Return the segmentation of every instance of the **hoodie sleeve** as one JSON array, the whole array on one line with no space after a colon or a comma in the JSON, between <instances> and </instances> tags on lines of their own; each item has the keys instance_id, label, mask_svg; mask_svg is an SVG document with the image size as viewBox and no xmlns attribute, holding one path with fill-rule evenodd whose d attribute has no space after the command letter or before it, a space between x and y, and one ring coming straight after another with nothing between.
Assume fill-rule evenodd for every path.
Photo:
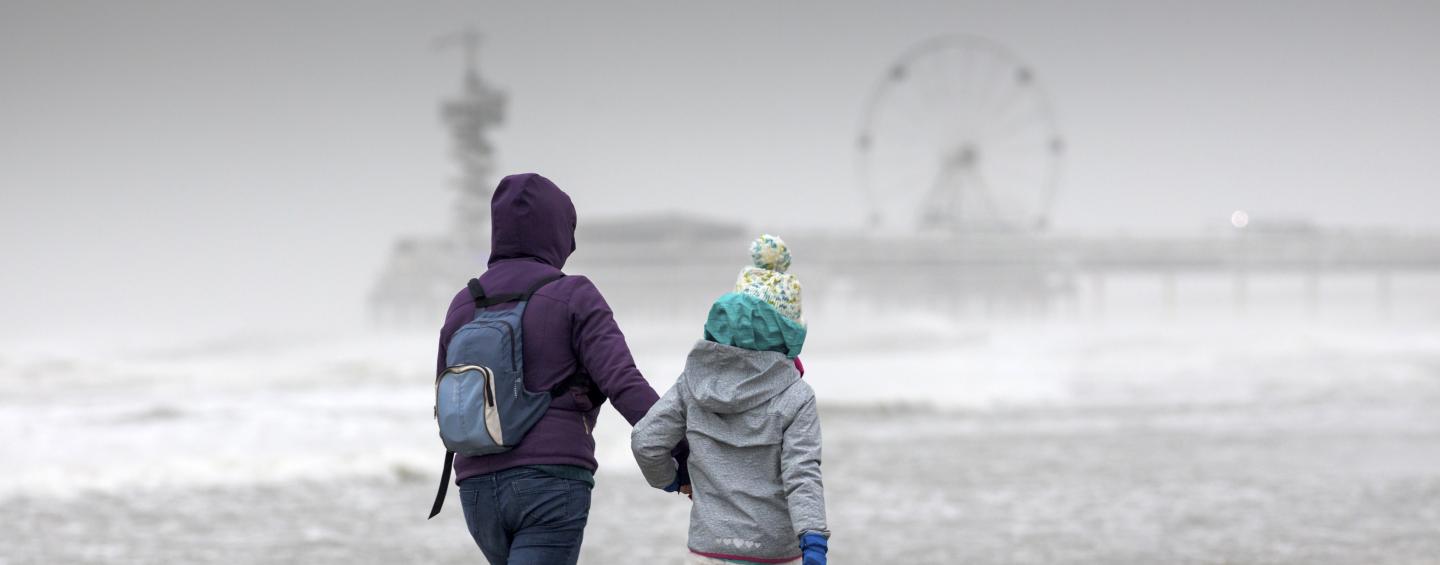
<instances>
[{"instance_id":1,"label":"hoodie sleeve","mask_svg":"<svg viewBox=\"0 0 1440 565\"><path fill-rule=\"evenodd\" d=\"M655 488L664 488L675 482L679 471L672 451L684 438L686 426L683 407L679 395L680 387L678 381L633 428L631 436L632 451L637 463L648 483ZM689 482L681 478L682 483Z\"/></svg>"},{"instance_id":2,"label":"hoodie sleeve","mask_svg":"<svg viewBox=\"0 0 1440 565\"><path fill-rule=\"evenodd\" d=\"M784 431L781 458L781 475L794 531L797 537L807 531L827 532L823 487L821 473L821 432L818 414L813 395L800 407L795 418Z\"/></svg>"},{"instance_id":3,"label":"hoodie sleeve","mask_svg":"<svg viewBox=\"0 0 1440 565\"><path fill-rule=\"evenodd\" d=\"M596 287L586 277L575 277L584 283L575 290L570 301L572 324L572 346L587 372L616 409L631 425L635 425L658 399L658 395L637 369L625 339L613 317L612 311Z\"/></svg>"},{"instance_id":4,"label":"hoodie sleeve","mask_svg":"<svg viewBox=\"0 0 1440 565\"><path fill-rule=\"evenodd\" d=\"M462 289L453 299L447 311L446 317L439 334L437 362L435 378L447 368L447 353L448 343L453 335L464 323L468 317L473 317L473 308L467 313L462 308L467 302L469 296L468 291Z\"/></svg>"},{"instance_id":5,"label":"hoodie sleeve","mask_svg":"<svg viewBox=\"0 0 1440 565\"><path fill-rule=\"evenodd\" d=\"M446 368L446 362L448 338L442 329L439 341L437 360L437 366L434 378L438 380L439 375L444 372Z\"/></svg>"}]
</instances>

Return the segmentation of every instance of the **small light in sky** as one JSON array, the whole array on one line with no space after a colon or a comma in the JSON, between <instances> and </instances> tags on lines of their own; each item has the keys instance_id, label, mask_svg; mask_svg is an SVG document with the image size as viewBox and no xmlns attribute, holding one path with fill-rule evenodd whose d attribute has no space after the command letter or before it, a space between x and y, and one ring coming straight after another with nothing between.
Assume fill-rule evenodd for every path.
<instances>
[{"instance_id":1,"label":"small light in sky","mask_svg":"<svg viewBox=\"0 0 1440 565\"><path fill-rule=\"evenodd\" d=\"M1244 228L1248 225L1249 221L1248 213L1243 210L1235 210L1230 217L1231 224L1236 228Z\"/></svg>"}]
</instances>

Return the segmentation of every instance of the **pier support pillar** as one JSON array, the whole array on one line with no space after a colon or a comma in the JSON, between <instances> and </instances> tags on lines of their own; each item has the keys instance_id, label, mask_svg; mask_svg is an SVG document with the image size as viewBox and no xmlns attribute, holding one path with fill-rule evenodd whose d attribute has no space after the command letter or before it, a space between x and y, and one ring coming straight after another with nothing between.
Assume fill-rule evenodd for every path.
<instances>
[{"instance_id":1,"label":"pier support pillar","mask_svg":"<svg viewBox=\"0 0 1440 565\"><path fill-rule=\"evenodd\" d=\"M1384 321L1389 321L1392 314L1392 286L1391 274L1389 270L1380 270L1377 275L1377 305L1380 317Z\"/></svg>"},{"instance_id":2,"label":"pier support pillar","mask_svg":"<svg viewBox=\"0 0 1440 565\"><path fill-rule=\"evenodd\" d=\"M1234 308L1235 313L1240 316L1245 316L1248 306L1248 276L1245 270L1238 270L1235 274L1233 281L1232 291Z\"/></svg>"},{"instance_id":3,"label":"pier support pillar","mask_svg":"<svg viewBox=\"0 0 1440 565\"><path fill-rule=\"evenodd\" d=\"M1105 281L1103 275L1098 272L1092 272L1091 277L1092 311L1094 318L1099 319L1104 317L1105 309Z\"/></svg>"},{"instance_id":4,"label":"pier support pillar","mask_svg":"<svg viewBox=\"0 0 1440 565\"><path fill-rule=\"evenodd\" d=\"M1306 309L1309 319L1314 320L1319 318L1321 309L1320 296L1320 274L1319 269L1313 269L1305 276L1305 289Z\"/></svg>"},{"instance_id":5,"label":"pier support pillar","mask_svg":"<svg viewBox=\"0 0 1440 565\"><path fill-rule=\"evenodd\" d=\"M1162 295L1163 309L1165 316L1168 320L1173 320L1177 318L1178 311L1177 280L1175 272L1168 270L1162 273Z\"/></svg>"}]
</instances>

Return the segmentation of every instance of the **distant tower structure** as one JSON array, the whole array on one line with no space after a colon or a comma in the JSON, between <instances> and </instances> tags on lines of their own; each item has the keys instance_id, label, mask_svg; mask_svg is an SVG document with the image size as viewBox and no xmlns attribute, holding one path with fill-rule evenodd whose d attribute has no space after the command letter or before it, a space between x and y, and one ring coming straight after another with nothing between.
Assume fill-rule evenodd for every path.
<instances>
[{"instance_id":1,"label":"distant tower structure","mask_svg":"<svg viewBox=\"0 0 1440 565\"><path fill-rule=\"evenodd\" d=\"M460 48L465 56L460 94L440 104L440 118L450 132L452 142L451 153L460 170L453 184L458 190L449 229L443 233L402 237L395 242L368 296L369 309L373 322L387 326L403 326L433 323L437 313L443 312L458 285L484 268L488 254L490 229L489 208L491 189L495 184L495 147L489 139L489 132L503 121L506 99L503 93L483 81L477 69L477 59L480 37L474 30L466 30L436 39L436 48Z\"/></svg>"},{"instance_id":2,"label":"distant tower structure","mask_svg":"<svg viewBox=\"0 0 1440 565\"><path fill-rule=\"evenodd\" d=\"M489 246L489 209L491 190L495 183L495 148L488 135L490 130L504 122L506 95L484 81L478 72L477 59L481 35L472 28L436 39L436 48L460 48L464 56L464 71L460 95L440 103L440 117L450 131L452 142L451 154L459 166L460 174L454 183L459 192L454 210L453 229L457 242L464 250L475 251Z\"/></svg>"}]
</instances>

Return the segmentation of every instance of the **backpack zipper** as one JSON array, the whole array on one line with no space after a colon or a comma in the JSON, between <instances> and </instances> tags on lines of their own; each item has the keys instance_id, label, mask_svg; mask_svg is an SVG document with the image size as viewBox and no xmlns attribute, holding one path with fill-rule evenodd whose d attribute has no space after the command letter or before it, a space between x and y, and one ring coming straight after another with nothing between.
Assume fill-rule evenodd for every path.
<instances>
[{"instance_id":1,"label":"backpack zipper","mask_svg":"<svg viewBox=\"0 0 1440 565\"><path fill-rule=\"evenodd\" d=\"M487 369L481 368L483 379L482 384L484 401L487 406L492 408L496 406L493 387L494 387L493 374Z\"/></svg>"},{"instance_id":2,"label":"backpack zipper","mask_svg":"<svg viewBox=\"0 0 1440 565\"><path fill-rule=\"evenodd\" d=\"M488 384L493 377L493 373L488 368L477 365L459 365L448 367L438 375L435 380L434 386L436 402L433 408L433 418L438 422L438 412L439 390L441 382L446 375L467 372L473 370L479 371L484 379L486 386L485 396L487 404L494 406L493 398L489 390Z\"/></svg>"},{"instance_id":3,"label":"backpack zipper","mask_svg":"<svg viewBox=\"0 0 1440 565\"><path fill-rule=\"evenodd\" d=\"M519 345L515 337L515 329L508 323L501 320L493 319L477 319L465 325L471 328L483 328L495 330L499 333L503 334L510 344L511 350L511 371L519 370L518 364L519 356L523 354L523 351L517 351ZM466 326L462 326L461 330L465 330Z\"/></svg>"}]
</instances>

